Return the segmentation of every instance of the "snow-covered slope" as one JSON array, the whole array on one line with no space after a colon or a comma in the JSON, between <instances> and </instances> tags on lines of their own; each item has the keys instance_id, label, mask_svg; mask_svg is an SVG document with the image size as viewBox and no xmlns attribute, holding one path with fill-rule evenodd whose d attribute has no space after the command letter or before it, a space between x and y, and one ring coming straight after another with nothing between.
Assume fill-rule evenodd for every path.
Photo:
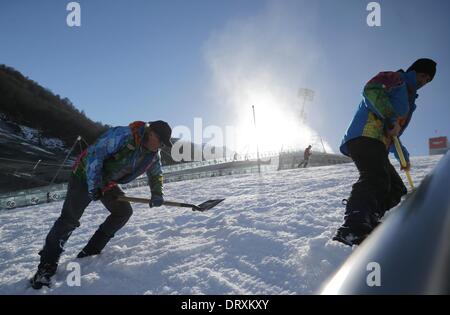
<instances>
[{"instance_id":1,"label":"snow-covered slope","mask_svg":"<svg viewBox=\"0 0 450 315\"><path fill-rule=\"evenodd\" d=\"M41 136L39 131L33 128L11 122L4 121L0 120L0 135L3 141L8 140L14 140L24 145L31 147L36 150L39 150L48 154L54 155L55 154L46 150L56 150L68 152L68 150L64 147L64 143L61 139Z\"/></svg>"},{"instance_id":2,"label":"snow-covered slope","mask_svg":"<svg viewBox=\"0 0 450 315\"><path fill-rule=\"evenodd\" d=\"M32 275L38 263L38 254L47 233L60 211L62 202L0 212L0 294L313 294L351 253L353 249L329 240L342 220L344 209L340 201L348 196L352 184L357 178L357 172L353 164L291 170L255 175L238 175L165 184L166 199L199 203L211 198L227 198L223 203L206 213L194 212L184 209L166 207L151 209L144 204L135 204L133 216L99 256L79 260L74 258L108 213L99 202L93 203L87 208L78 228L67 243L53 288L36 291L28 287L27 279ZM417 185L442 156L412 158L412 175ZM81 287L71 287L66 284L67 266L71 261L81 264ZM127 195L148 197L148 187L127 190Z\"/></svg>"},{"instance_id":3,"label":"snow-covered slope","mask_svg":"<svg viewBox=\"0 0 450 315\"><path fill-rule=\"evenodd\" d=\"M55 175L58 171L60 165L65 158L68 152L61 139L44 137L42 133L35 129L6 120L5 115L0 114L0 194L14 192L24 189L46 185L50 183ZM68 177L68 173L64 169L57 178L57 182Z\"/></svg>"}]
</instances>

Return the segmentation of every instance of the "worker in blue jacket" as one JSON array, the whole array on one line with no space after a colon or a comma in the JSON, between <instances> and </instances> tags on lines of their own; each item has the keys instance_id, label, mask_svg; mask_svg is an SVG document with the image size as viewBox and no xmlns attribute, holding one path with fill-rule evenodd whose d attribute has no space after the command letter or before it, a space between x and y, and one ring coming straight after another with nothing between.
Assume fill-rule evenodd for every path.
<instances>
[{"instance_id":1,"label":"worker in blue jacket","mask_svg":"<svg viewBox=\"0 0 450 315\"><path fill-rule=\"evenodd\" d=\"M171 128L165 121L155 121L147 123L140 121L136 121L127 126L112 127L99 137L95 143L82 152L74 164L61 214L47 235L43 249L39 252L40 260L37 272L31 280L32 287L36 289L50 285L52 276L56 273L59 259L65 244L74 230L80 225L79 221L86 207L93 201L100 200L110 213L85 246L76 257L81 258L99 254L111 239L127 222L132 214L132 208L129 202L119 201L117 197L124 194L119 185L130 182L146 172L151 194L150 207L160 207L163 203L163 179L161 163L160 150L163 146L171 147Z\"/></svg>"},{"instance_id":2,"label":"worker in blue jacket","mask_svg":"<svg viewBox=\"0 0 450 315\"><path fill-rule=\"evenodd\" d=\"M388 157L389 152L394 152L398 160L398 156L392 138L401 136L407 127L416 108L415 102L418 90L433 80L436 72L436 62L430 59L423 58L416 61L406 71L400 70L396 72L380 72L365 85L363 93L363 98L349 126L340 146L340 152L352 158L359 172L359 180L352 186L352 190L348 201L344 199L346 207L343 225L338 230L333 239L348 245L360 244L379 223L385 212L398 204L407 191L402 179L391 164ZM401 168L408 171L410 167L409 154L405 146L401 145L407 164Z\"/></svg>"}]
</instances>

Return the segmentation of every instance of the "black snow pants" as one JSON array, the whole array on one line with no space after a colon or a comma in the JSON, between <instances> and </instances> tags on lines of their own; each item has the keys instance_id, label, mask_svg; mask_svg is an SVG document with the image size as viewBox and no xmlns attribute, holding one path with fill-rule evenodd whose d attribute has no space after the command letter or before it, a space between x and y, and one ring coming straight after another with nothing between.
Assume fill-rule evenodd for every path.
<instances>
[{"instance_id":1,"label":"black snow pants","mask_svg":"<svg viewBox=\"0 0 450 315\"><path fill-rule=\"evenodd\" d=\"M352 187L351 193L346 205L345 220L344 225L350 227L364 223L368 224L374 227L385 212L394 207L400 202L402 196L406 194L407 190L400 176L390 162L388 156L388 152L384 144L378 140L366 137L358 137L348 142L349 153L359 172L359 179Z\"/></svg>"},{"instance_id":2,"label":"black snow pants","mask_svg":"<svg viewBox=\"0 0 450 315\"><path fill-rule=\"evenodd\" d=\"M41 257L40 264L57 264L61 254L64 250L64 246L73 231L80 225L79 221L84 211L91 201L88 192L88 188L86 183L75 176L72 175L69 181L67 193L60 216L56 221L46 237L44 248L38 253ZM104 196L100 199L104 206L109 210L110 214L94 234L86 246L95 251L100 252L114 235L120 229L126 224L132 214L132 208L129 202L116 201L116 196L125 194L117 185L111 189L105 192Z\"/></svg>"}]
</instances>

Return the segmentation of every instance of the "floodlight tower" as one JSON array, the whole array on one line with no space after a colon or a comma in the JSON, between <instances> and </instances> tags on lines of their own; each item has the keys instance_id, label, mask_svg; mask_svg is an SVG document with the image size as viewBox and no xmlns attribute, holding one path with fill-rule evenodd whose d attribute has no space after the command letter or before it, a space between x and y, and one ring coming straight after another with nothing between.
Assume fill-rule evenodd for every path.
<instances>
[{"instance_id":1,"label":"floodlight tower","mask_svg":"<svg viewBox=\"0 0 450 315\"><path fill-rule=\"evenodd\" d=\"M298 92L298 96L300 100L301 104L301 108L300 117L303 123L307 122L306 121L306 116L305 109L307 100L308 101L312 102L314 98L314 91L310 89L304 88L300 88Z\"/></svg>"},{"instance_id":2,"label":"floodlight tower","mask_svg":"<svg viewBox=\"0 0 450 315\"><path fill-rule=\"evenodd\" d=\"M305 88L300 88L298 92L298 96L300 100L301 104L301 108L300 117L302 122L306 124L306 111L305 113L306 102L308 101L312 102L313 101L315 92L313 90ZM317 135L323 148L323 152L326 153L326 151L322 138L318 133Z\"/></svg>"}]
</instances>

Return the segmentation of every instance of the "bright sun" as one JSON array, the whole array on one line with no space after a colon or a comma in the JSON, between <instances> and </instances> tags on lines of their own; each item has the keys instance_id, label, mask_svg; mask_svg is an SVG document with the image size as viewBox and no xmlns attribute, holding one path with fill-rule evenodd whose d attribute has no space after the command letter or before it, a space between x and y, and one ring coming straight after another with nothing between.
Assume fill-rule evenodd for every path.
<instances>
[{"instance_id":1,"label":"bright sun","mask_svg":"<svg viewBox=\"0 0 450 315\"><path fill-rule=\"evenodd\" d=\"M270 91L258 90L247 91L245 106L239 107L238 112L239 122L236 129L236 145L237 151L241 154L247 154L254 155L256 152L256 142L257 142L261 153L278 152L282 149L284 150L293 149L300 149L318 140L313 137L315 137L315 132L302 122L300 118L300 111L292 106L286 106L285 100L277 99ZM253 121L252 105L255 105L256 123L256 130Z\"/></svg>"}]
</instances>

